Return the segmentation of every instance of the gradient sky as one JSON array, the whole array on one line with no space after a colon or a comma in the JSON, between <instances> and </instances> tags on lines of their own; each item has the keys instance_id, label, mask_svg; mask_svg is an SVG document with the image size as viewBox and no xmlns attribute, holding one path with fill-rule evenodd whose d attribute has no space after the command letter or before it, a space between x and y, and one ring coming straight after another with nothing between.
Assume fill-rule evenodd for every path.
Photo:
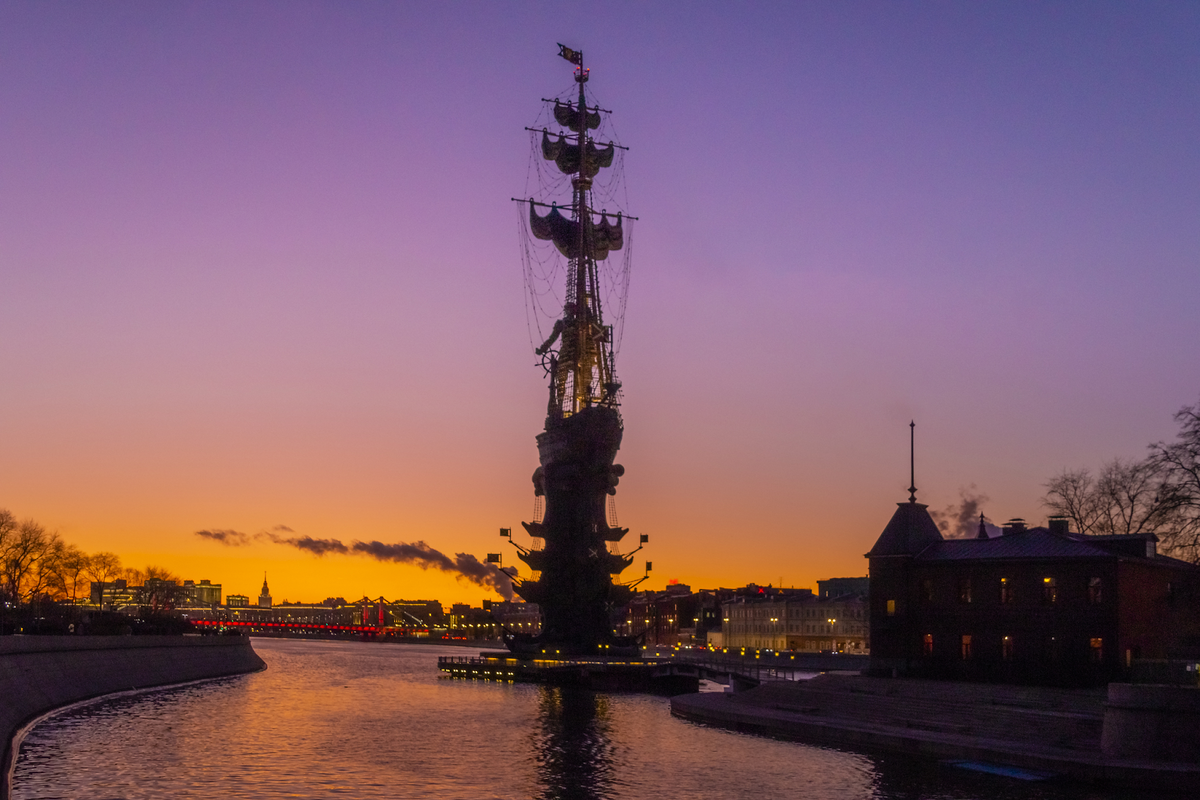
<instances>
[{"instance_id":1,"label":"gradient sky","mask_svg":"<svg viewBox=\"0 0 1200 800\"><path fill-rule=\"evenodd\" d=\"M526 186L527 133L545 98L573 85L555 42L582 49L624 145L631 211L641 217L619 374L625 387L620 523L651 536L652 589L673 578L698 587L764 582L809 586L822 577L866 574L865 554L908 486L908 420L917 419L917 496L938 510L975 486L990 518L1043 520L1042 483L1058 470L1143 454L1149 442L1174 436L1173 411L1200 398L1200 5L1191 2L763 3L66 3L9 1L0 5L0 507L40 521L87 550L116 550L129 565L163 564L185 577L223 582L226 592L256 594L265 569L276 599L379 596L478 602L486 593L447 575L341 556L318 559L266 542L233 549L194 536L199 528L256 532L283 524L307 536L411 542L482 556L501 547L495 530L528 520L546 392L527 334L512 196Z\"/></svg>"}]
</instances>

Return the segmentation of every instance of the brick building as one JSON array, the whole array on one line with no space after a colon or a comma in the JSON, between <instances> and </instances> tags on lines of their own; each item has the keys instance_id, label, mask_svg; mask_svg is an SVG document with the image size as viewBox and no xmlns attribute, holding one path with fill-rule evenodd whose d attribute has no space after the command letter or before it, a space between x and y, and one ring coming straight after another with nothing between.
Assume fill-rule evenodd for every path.
<instances>
[{"instance_id":1,"label":"brick building","mask_svg":"<svg viewBox=\"0 0 1200 800\"><path fill-rule=\"evenodd\" d=\"M644 646L704 645L708 630L721 627L721 599L732 594L731 590L701 590L693 593L688 585L674 583L661 592L637 592L625 608L625 616L616 626L617 635L639 637Z\"/></svg>"},{"instance_id":2,"label":"brick building","mask_svg":"<svg viewBox=\"0 0 1200 800\"><path fill-rule=\"evenodd\" d=\"M1070 532L1065 519L1051 519L1049 527L1028 527L1016 519L994 538L981 526L976 538L945 540L925 508L913 498L901 504L869 553L871 664L876 673L1063 685L1098 685L1127 676L1133 661L1200 655L1200 567L1158 554L1154 535L1088 536Z\"/></svg>"}]
</instances>

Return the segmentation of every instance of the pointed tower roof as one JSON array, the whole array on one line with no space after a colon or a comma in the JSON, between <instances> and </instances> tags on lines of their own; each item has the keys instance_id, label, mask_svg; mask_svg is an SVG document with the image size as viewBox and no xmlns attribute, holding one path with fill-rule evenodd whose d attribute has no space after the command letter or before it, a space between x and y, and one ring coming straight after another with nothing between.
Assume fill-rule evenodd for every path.
<instances>
[{"instance_id":1,"label":"pointed tower roof","mask_svg":"<svg viewBox=\"0 0 1200 800\"><path fill-rule=\"evenodd\" d=\"M985 540L990 538L988 534L984 520L984 515L981 511L978 532L975 539Z\"/></svg>"},{"instance_id":2,"label":"pointed tower roof","mask_svg":"<svg viewBox=\"0 0 1200 800\"><path fill-rule=\"evenodd\" d=\"M264 581L261 592L261 595L265 596L269 594L269 591L267 581L267 575L264 571Z\"/></svg>"},{"instance_id":3,"label":"pointed tower roof","mask_svg":"<svg viewBox=\"0 0 1200 800\"><path fill-rule=\"evenodd\" d=\"M897 504L898 508L871 550L866 554L868 558L881 556L916 555L932 544L943 541L943 537L927 510L927 505L910 501Z\"/></svg>"},{"instance_id":4,"label":"pointed tower roof","mask_svg":"<svg viewBox=\"0 0 1200 800\"><path fill-rule=\"evenodd\" d=\"M908 502L899 503L898 508L871 550L865 555L869 558L884 556L915 556L930 545L945 540L927 510L927 505L915 502L915 421L911 421L910 429L910 497Z\"/></svg>"}]
</instances>

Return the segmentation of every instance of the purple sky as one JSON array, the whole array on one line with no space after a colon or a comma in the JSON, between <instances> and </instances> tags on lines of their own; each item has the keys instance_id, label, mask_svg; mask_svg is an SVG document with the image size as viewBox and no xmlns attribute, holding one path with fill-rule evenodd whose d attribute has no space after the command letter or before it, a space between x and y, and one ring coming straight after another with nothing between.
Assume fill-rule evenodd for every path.
<instances>
[{"instance_id":1,"label":"purple sky","mask_svg":"<svg viewBox=\"0 0 1200 800\"><path fill-rule=\"evenodd\" d=\"M281 523L309 536L427 542L447 552L497 550L496 528L529 519L545 389L526 332L513 197L525 187L529 125L546 98L571 87L571 66L556 56L556 41L582 50L624 145L631 211L641 217L619 374L626 394L620 523L650 534L656 586L669 577L704 586L865 574L863 555L906 492L908 421L917 418L919 498L941 509L974 484L990 517L1042 519L1042 483L1057 470L1142 454L1148 442L1174 436L1173 411L1200 398L1200 5L1193 3L873 3L725 4L65 3L8 1L0 16L0 507L40 520L88 550L109 549L250 594L268 568L276 596L374 595L476 599L479 590L411 568L291 554L266 543L235 551L192 536L201 527L258 531Z\"/></svg>"}]
</instances>

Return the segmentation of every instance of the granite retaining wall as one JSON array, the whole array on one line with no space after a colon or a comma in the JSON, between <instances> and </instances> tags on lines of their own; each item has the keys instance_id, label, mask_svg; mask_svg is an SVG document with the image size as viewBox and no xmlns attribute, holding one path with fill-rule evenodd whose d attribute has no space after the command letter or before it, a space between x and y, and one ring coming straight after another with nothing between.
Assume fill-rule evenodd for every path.
<instances>
[{"instance_id":1,"label":"granite retaining wall","mask_svg":"<svg viewBox=\"0 0 1200 800\"><path fill-rule=\"evenodd\" d=\"M8 636L0 637L0 733L4 742L3 759L0 763L0 800L8 800L12 768L15 761L14 737L27 723L59 707L118 692L249 673L266 668L261 658L255 653L248 638L237 636L117 636Z\"/></svg>"},{"instance_id":2,"label":"granite retaining wall","mask_svg":"<svg viewBox=\"0 0 1200 800\"><path fill-rule=\"evenodd\" d=\"M671 711L677 717L740 731L859 751L900 753L923 758L987 762L1115 786L1130 786L1200 796L1200 767L1192 741L1198 729L1182 709L1193 704L1200 690L1193 689L1188 704L1179 697L1159 697L1161 687L1135 687L1109 692L1109 700L1061 691L920 681L822 676L811 681L769 683L739 694L694 694L671 698ZM1113 725L1115 713L1121 724L1119 735Z\"/></svg>"}]
</instances>

